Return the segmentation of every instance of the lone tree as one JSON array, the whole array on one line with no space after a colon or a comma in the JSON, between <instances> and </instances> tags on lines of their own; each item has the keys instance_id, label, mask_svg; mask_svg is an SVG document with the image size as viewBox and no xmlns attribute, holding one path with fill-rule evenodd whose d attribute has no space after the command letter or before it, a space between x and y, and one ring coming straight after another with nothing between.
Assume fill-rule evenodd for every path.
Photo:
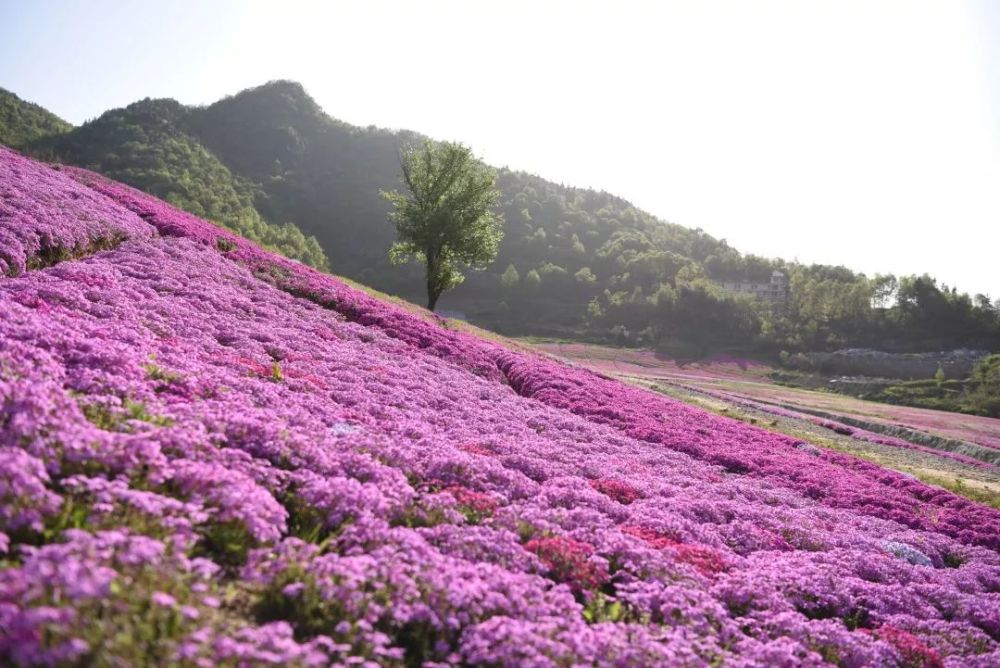
<instances>
[{"instance_id":1,"label":"lone tree","mask_svg":"<svg viewBox=\"0 0 1000 668\"><path fill-rule=\"evenodd\" d=\"M389 253L392 264L406 263L413 256L426 264L428 307L432 312L441 294L461 283L464 277L460 270L465 267L482 269L495 258L503 235L502 218L492 213L501 193L495 188L496 172L477 160L469 147L455 143L433 143L427 140L421 148L408 147L401 154L402 181L408 189L407 193L382 191L382 195L395 206L388 219L396 226L397 238Z\"/></svg>"}]
</instances>

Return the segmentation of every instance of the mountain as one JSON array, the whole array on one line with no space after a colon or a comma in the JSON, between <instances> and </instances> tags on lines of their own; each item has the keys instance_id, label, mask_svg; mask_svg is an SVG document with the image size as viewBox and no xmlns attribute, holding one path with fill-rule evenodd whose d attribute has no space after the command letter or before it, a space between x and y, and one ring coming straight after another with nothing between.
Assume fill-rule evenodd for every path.
<instances>
[{"instance_id":1,"label":"mountain","mask_svg":"<svg viewBox=\"0 0 1000 668\"><path fill-rule=\"evenodd\" d=\"M0 144L16 147L21 147L36 139L71 131L72 125L40 106L23 100L8 90L0 88Z\"/></svg>"},{"instance_id":2,"label":"mountain","mask_svg":"<svg viewBox=\"0 0 1000 668\"><path fill-rule=\"evenodd\" d=\"M416 308L405 308L274 253L133 188L79 168L47 166L0 147L0 552L0 664L128 666L604 666L723 665L992 666L1000 662L997 585L1000 574L1000 511L857 458L699 409L468 331Z\"/></svg>"},{"instance_id":3,"label":"mountain","mask_svg":"<svg viewBox=\"0 0 1000 668\"><path fill-rule=\"evenodd\" d=\"M695 358L718 348L766 353L867 346L906 351L965 347L1000 349L1000 309L986 297L960 295L930 277L865 276L841 267L812 266L745 255L703 231L665 222L610 194L560 185L530 174L500 168L498 178L506 232L497 260L484 271L469 272L465 283L442 297L441 307L496 331L654 346ZM197 215L209 217L250 238L314 266L329 265L337 273L415 302L424 302L421 266L391 266L386 255L395 234L385 218L389 208L379 192L399 187L399 149L427 139L414 132L355 127L328 116L297 82L274 81L202 107L188 107L171 100L145 100L111 111L71 132L33 139L24 147L35 155L93 169L161 197ZM777 270L784 276L787 299L766 302L723 285L766 284Z\"/></svg>"},{"instance_id":4,"label":"mountain","mask_svg":"<svg viewBox=\"0 0 1000 668\"><path fill-rule=\"evenodd\" d=\"M261 185L264 196L258 206L271 217L293 220L319 239L339 273L415 301L423 301L419 268L391 268L386 257L394 232L386 222L388 207L378 192L399 187L399 152L402 147L426 139L415 133L353 127L327 116L297 82L278 81L245 91L207 107L194 121L197 136L236 172ZM726 245L701 232L660 221L623 200L604 193L561 186L532 175L500 169L498 182L502 195L500 210L508 223L498 259L485 272L470 272L463 287L442 297L446 308L467 312L475 321L509 331L512 323L523 318L539 331L573 332L586 327L587 304L609 287L631 290L637 284L629 278L629 261L652 254L676 259L675 265L663 264L660 279L669 280L668 272L725 252ZM502 276L511 266L520 277L536 272L525 289L503 284Z\"/></svg>"}]
</instances>

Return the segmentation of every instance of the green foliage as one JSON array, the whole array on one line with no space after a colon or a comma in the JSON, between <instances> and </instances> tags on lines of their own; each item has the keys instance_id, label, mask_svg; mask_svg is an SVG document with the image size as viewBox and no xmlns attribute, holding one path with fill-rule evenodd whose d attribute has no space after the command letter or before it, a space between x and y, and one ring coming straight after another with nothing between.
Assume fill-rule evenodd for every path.
<instances>
[{"instance_id":1,"label":"green foliage","mask_svg":"<svg viewBox=\"0 0 1000 668\"><path fill-rule=\"evenodd\" d=\"M281 503L288 512L288 519L287 523L289 535L314 544L320 544L339 528L329 526L325 515L314 506L308 503L292 490L288 490L281 498Z\"/></svg>"},{"instance_id":2,"label":"green foliage","mask_svg":"<svg viewBox=\"0 0 1000 668\"><path fill-rule=\"evenodd\" d=\"M199 113L172 100L146 99L124 108L108 111L99 118L69 132L36 138L25 147L39 157L52 158L91 169L155 195L186 211L211 220L271 249L321 269L328 268L325 255L315 237L307 237L291 222L280 225L267 222L255 207L255 199L261 195L258 187L250 181L235 175L212 153L190 133L191 117Z\"/></svg>"},{"instance_id":3,"label":"green foliage","mask_svg":"<svg viewBox=\"0 0 1000 668\"><path fill-rule=\"evenodd\" d=\"M972 374L972 379L976 382L986 386L990 393L994 393L1000 389L1000 358L1000 354L994 354L985 358L977 365Z\"/></svg>"},{"instance_id":4,"label":"green foliage","mask_svg":"<svg viewBox=\"0 0 1000 668\"><path fill-rule=\"evenodd\" d=\"M323 594L329 587L340 585L338 578L323 584L299 566L291 564L261 591L254 611L256 619L260 622L287 620L294 626L296 638L300 640L309 639L321 634L349 647L351 655L366 658L369 665L404 665L403 661L395 661L380 655L362 640L363 636L357 618L377 618L376 626L388 635L393 645L404 648L407 659L405 665L423 665L424 660L430 658L434 642L442 635L426 624L398 627L392 624L388 614L369 614L369 600L383 611L390 609L393 595L392 585L374 580L365 583L367 596L356 601L347 601Z\"/></svg>"},{"instance_id":5,"label":"green foliage","mask_svg":"<svg viewBox=\"0 0 1000 668\"><path fill-rule=\"evenodd\" d=\"M938 476L922 472L918 478L923 482L941 487L959 495L1000 510L1000 493L989 487L984 488L977 485L968 485L963 478ZM954 566L946 562L949 567L956 567L961 564L961 555L951 555L951 563L958 563Z\"/></svg>"},{"instance_id":6,"label":"green foliage","mask_svg":"<svg viewBox=\"0 0 1000 668\"><path fill-rule=\"evenodd\" d=\"M589 623L593 624L610 622L615 623L621 622L626 619L629 612L622 602L611 598L602 592L595 592L586 602L583 609L583 617Z\"/></svg>"},{"instance_id":7,"label":"green foliage","mask_svg":"<svg viewBox=\"0 0 1000 668\"><path fill-rule=\"evenodd\" d=\"M495 189L496 174L493 170L477 160L468 147L453 143L432 143L427 140L420 149L408 148L401 154L402 180L408 192L383 191L383 195L394 207L388 218L395 226L397 239L390 252L390 259L395 264L403 263L414 256L426 265L428 308L433 311L441 293L458 285L464 278L461 269L467 267L482 269L495 258L503 235L502 220L492 212L500 193Z\"/></svg>"},{"instance_id":8,"label":"green foliage","mask_svg":"<svg viewBox=\"0 0 1000 668\"><path fill-rule=\"evenodd\" d=\"M210 522L197 527L200 538L193 551L195 556L204 556L210 558L217 563L229 568L234 568L244 564L249 551L257 545L243 522L232 520L222 522Z\"/></svg>"},{"instance_id":9,"label":"green foliage","mask_svg":"<svg viewBox=\"0 0 1000 668\"><path fill-rule=\"evenodd\" d=\"M507 289L513 289L517 287L520 282L520 275L519 273L513 264L508 264L507 268L500 277L500 282L503 287Z\"/></svg>"},{"instance_id":10,"label":"green foliage","mask_svg":"<svg viewBox=\"0 0 1000 668\"><path fill-rule=\"evenodd\" d=\"M131 432L132 428L129 422L134 420L160 426L169 426L173 422L168 418L152 414L143 402L139 402L126 398L120 408L114 408L102 403L86 403L79 405L86 419L100 429L112 432Z\"/></svg>"},{"instance_id":11,"label":"green foliage","mask_svg":"<svg viewBox=\"0 0 1000 668\"><path fill-rule=\"evenodd\" d=\"M935 378L925 380L905 381L885 388L879 391L863 395L864 398L885 403L956 412L968 412L963 410L963 384L958 381L946 381L938 382Z\"/></svg>"},{"instance_id":12,"label":"green foliage","mask_svg":"<svg viewBox=\"0 0 1000 668\"><path fill-rule=\"evenodd\" d=\"M48 243L44 241L36 253L27 259L26 268L30 271L53 266L59 263L84 257L104 251L114 249L126 239L125 235L120 233L112 233L107 236L95 238L88 243L73 247L64 246L57 243Z\"/></svg>"},{"instance_id":13,"label":"green foliage","mask_svg":"<svg viewBox=\"0 0 1000 668\"><path fill-rule=\"evenodd\" d=\"M409 528L433 527L449 523L448 515L444 508L438 506L428 505L419 501L415 501L406 505L391 521L391 526L403 526Z\"/></svg>"},{"instance_id":14,"label":"green foliage","mask_svg":"<svg viewBox=\"0 0 1000 668\"><path fill-rule=\"evenodd\" d=\"M583 267L574 274L574 279L579 283L586 285L592 285L596 283L596 277L588 267Z\"/></svg>"},{"instance_id":15,"label":"green foliage","mask_svg":"<svg viewBox=\"0 0 1000 668\"><path fill-rule=\"evenodd\" d=\"M899 277L878 275L871 279L840 267L788 265L786 270L790 284L790 298L785 308L765 315L769 324L767 345L794 351L826 349L841 347L873 347L897 350L942 350L963 347L997 349L1000 345L1000 309L983 296L977 296L975 300L926 276L909 276Z\"/></svg>"},{"instance_id":16,"label":"green foliage","mask_svg":"<svg viewBox=\"0 0 1000 668\"><path fill-rule=\"evenodd\" d=\"M1000 354L994 354L984 359L974 370L972 378L977 387L970 395L967 403L972 410L978 414L994 417L1000 417Z\"/></svg>"},{"instance_id":17,"label":"green foliage","mask_svg":"<svg viewBox=\"0 0 1000 668\"><path fill-rule=\"evenodd\" d=\"M58 514L46 518L42 536L45 543L53 542L59 539L66 530L88 528L92 525L90 521L91 509L90 504L74 498L74 495L67 494L64 498Z\"/></svg>"},{"instance_id":18,"label":"green foliage","mask_svg":"<svg viewBox=\"0 0 1000 668\"><path fill-rule=\"evenodd\" d=\"M10 91L0 88L0 143L20 149L30 142L39 138L68 132L72 129L72 125L39 106L21 99Z\"/></svg>"},{"instance_id":19,"label":"green foliage","mask_svg":"<svg viewBox=\"0 0 1000 668\"><path fill-rule=\"evenodd\" d=\"M155 356L150 355L150 362L143 366L149 379L156 381L164 385L168 385L182 380L183 376L178 373L166 370L155 363Z\"/></svg>"},{"instance_id":20,"label":"green foliage","mask_svg":"<svg viewBox=\"0 0 1000 668\"><path fill-rule=\"evenodd\" d=\"M526 274L524 282L527 288L533 290L538 290L541 286L542 282L541 277L538 271L533 269Z\"/></svg>"}]
</instances>

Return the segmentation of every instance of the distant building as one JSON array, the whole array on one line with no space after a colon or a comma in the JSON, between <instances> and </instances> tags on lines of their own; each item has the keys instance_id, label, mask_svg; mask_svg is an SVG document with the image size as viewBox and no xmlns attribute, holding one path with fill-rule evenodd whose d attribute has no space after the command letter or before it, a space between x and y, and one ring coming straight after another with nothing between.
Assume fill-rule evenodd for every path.
<instances>
[{"instance_id":1,"label":"distant building","mask_svg":"<svg viewBox=\"0 0 1000 668\"><path fill-rule=\"evenodd\" d=\"M763 301L778 303L783 303L787 301L789 296L789 288L788 279L782 271L774 270L768 282L732 281L716 281L717 285L725 291L736 294L748 294Z\"/></svg>"}]
</instances>

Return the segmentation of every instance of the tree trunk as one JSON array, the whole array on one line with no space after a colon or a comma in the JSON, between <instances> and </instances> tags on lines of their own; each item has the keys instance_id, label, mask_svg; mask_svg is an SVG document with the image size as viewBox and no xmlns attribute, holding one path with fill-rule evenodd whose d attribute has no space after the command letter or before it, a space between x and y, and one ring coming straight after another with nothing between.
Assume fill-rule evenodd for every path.
<instances>
[{"instance_id":1,"label":"tree trunk","mask_svg":"<svg viewBox=\"0 0 1000 668\"><path fill-rule=\"evenodd\" d=\"M434 249L429 248L425 251L426 263L426 278L428 301L428 310L434 312L441 291L437 286L438 261Z\"/></svg>"}]
</instances>

